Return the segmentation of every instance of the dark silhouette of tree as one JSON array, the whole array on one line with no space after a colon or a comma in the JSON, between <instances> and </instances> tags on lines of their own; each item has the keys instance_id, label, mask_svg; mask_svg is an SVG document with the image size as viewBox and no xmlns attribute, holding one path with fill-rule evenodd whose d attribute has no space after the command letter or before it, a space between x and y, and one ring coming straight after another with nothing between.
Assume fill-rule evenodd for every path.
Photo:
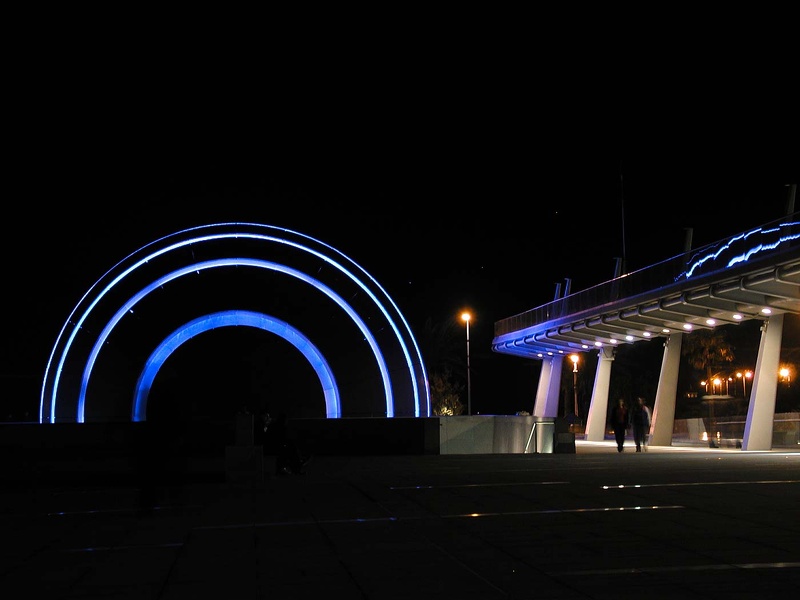
<instances>
[{"instance_id":1,"label":"dark silhouette of tree","mask_svg":"<svg viewBox=\"0 0 800 600\"><path fill-rule=\"evenodd\" d=\"M453 318L436 324L429 316L420 331L416 336L428 374L431 396L432 412L437 415L456 415L464 413L464 404L459 400L465 386L459 382L466 379L466 371L464 358L465 348L462 336L462 329L457 319Z\"/></svg>"},{"instance_id":2,"label":"dark silhouette of tree","mask_svg":"<svg viewBox=\"0 0 800 600\"><path fill-rule=\"evenodd\" d=\"M460 398L464 386L453 380L448 369L441 373L435 373L430 376L429 380L431 395L432 411L435 416L456 416L464 413L465 408Z\"/></svg>"},{"instance_id":3,"label":"dark silhouette of tree","mask_svg":"<svg viewBox=\"0 0 800 600\"><path fill-rule=\"evenodd\" d=\"M695 331L685 336L681 349L681 354L687 361L690 367L705 372L706 378L710 380L714 372L720 370L724 364L730 364L736 359L733 348L726 339L724 329L705 329Z\"/></svg>"},{"instance_id":4,"label":"dark silhouette of tree","mask_svg":"<svg viewBox=\"0 0 800 600\"><path fill-rule=\"evenodd\" d=\"M463 329L460 325L458 320L454 318L434 324L432 318L428 317L417 337L423 359L429 372L441 372L448 369L455 376L465 376L465 348L463 336Z\"/></svg>"}]
</instances>

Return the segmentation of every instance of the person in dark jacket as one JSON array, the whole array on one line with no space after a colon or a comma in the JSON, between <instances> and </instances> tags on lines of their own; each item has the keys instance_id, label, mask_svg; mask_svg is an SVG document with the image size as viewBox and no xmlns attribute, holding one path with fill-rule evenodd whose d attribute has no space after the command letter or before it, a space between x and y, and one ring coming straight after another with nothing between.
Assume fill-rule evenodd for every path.
<instances>
[{"instance_id":1,"label":"person in dark jacket","mask_svg":"<svg viewBox=\"0 0 800 600\"><path fill-rule=\"evenodd\" d=\"M287 413L281 412L278 417L270 422L267 428L268 435L271 439L276 458L276 476L304 475L304 467L309 460L301 452L296 439L288 424Z\"/></svg>"},{"instance_id":2,"label":"person in dark jacket","mask_svg":"<svg viewBox=\"0 0 800 600\"><path fill-rule=\"evenodd\" d=\"M613 429L618 450L618 452L623 452L625 438L627 430L629 426L629 418L628 409L624 399L620 398L615 406L611 409L610 424Z\"/></svg>"},{"instance_id":3,"label":"person in dark jacket","mask_svg":"<svg viewBox=\"0 0 800 600\"><path fill-rule=\"evenodd\" d=\"M647 436L649 432L650 422L649 412L643 398L638 396L637 402L631 412L630 419L633 431L633 436L636 448L636 452L641 452L643 446L646 451Z\"/></svg>"}]
</instances>

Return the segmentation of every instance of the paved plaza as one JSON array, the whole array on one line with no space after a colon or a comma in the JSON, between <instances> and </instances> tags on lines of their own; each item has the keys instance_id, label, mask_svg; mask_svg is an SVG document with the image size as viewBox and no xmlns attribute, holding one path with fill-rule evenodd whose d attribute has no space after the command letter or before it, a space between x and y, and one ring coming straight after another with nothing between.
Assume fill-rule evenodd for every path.
<instances>
[{"instance_id":1,"label":"paved plaza","mask_svg":"<svg viewBox=\"0 0 800 600\"><path fill-rule=\"evenodd\" d=\"M143 510L136 482L28 483L2 487L2 591L5 599L321 599L599 599L618 600L791 598L800 590L800 452L666 447L635 454L631 445L620 455L612 442L577 442L575 454L509 454L420 456L316 456L303 476L242 479L186 478L157 489L153 510Z\"/></svg>"}]
</instances>

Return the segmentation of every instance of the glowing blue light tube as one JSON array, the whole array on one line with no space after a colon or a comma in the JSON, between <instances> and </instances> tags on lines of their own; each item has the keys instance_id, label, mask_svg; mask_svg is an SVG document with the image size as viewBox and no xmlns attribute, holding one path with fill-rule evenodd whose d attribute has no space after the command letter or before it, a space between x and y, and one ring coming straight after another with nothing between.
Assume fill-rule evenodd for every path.
<instances>
[{"instance_id":1,"label":"glowing blue light tube","mask_svg":"<svg viewBox=\"0 0 800 600\"><path fill-rule=\"evenodd\" d=\"M313 285L339 305L353 320L359 328L372 349L382 375L387 406L387 415L394 416L393 397L388 369L376 341L364 322L343 299L326 286L302 273L283 265L257 259L239 258L225 258L189 265L168 274L149 284L126 302L111 318L99 336L91 351L83 374L78 401L77 421L83 423L85 418L85 398L94 364L108 337L116 326L133 308L139 301L153 291L180 277L213 268L236 266L246 266L257 267L277 271L295 277Z\"/></svg>"},{"instance_id":2,"label":"glowing blue light tube","mask_svg":"<svg viewBox=\"0 0 800 600\"><path fill-rule=\"evenodd\" d=\"M682 278L688 279L692 277L694 273L708 262L712 263L722 256L726 263L723 268L728 268L747 261L761 253L774 250L782 245L800 238L800 234L791 232L789 228L796 227L799 223L794 221L792 222L782 223L775 227L768 229L758 228L732 237L719 247L715 245L713 251L707 250L701 250L708 253L701 256L699 252L693 255L688 265L688 269L675 278L676 281ZM731 257L727 256L736 243L743 242L750 244L749 248ZM768 236L774 236L778 233L778 237L775 241L769 242L758 241ZM786 234L780 234L785 228Z\"/></svg>"},{"instance_id":3,"label":"glowing blue light tube","mask_svg":"<svg viewBox=\"0 0 800 600\"><path fill-rule=\"evenodd\" d=\"M91 312L109 291L131 273L159 256L186 246L216 240L246 238L284 244L316 256L337 269L358 285L378 307L387 320L399 343L409 371L413 390L415 415L419 417L423 409L425 415L430 415L430 404L429 389L420 351L407 323L394 303L372 277L353 261L329 246L312 238L291 231L258 224L228 223L193 228L171 235L151 243L121 261L88 290L62 327L47 364L41 395L39 421L45 420L44 407L48 405L47 390L51 384L48 420L54 424L56 417L56 407L62 371L76 336ZM312 241L332 250L353 264L356 269L367 277L386 297L405 327L407 335L414 347L416 365L424 382L421 391L417 381L409 350L397 325L388 313L386 308L364 282L345 267L324 254L303 244L272 235L242 231L219 233L191 237L197 232L222 227L251 227L278 231ZM188 233L190 237L151 251L147 249ZM387 415L395 415L390 391L387 397ZM107 285L98 291L96 297L90 300L92 293L108 278L112 279ZM127 260L136 259L136 254L145 254L129 266L121 267ZM65 340L65 333L71 324L74 328ZM424 405L421 409L420 391L424 392ZM53 365L60 348L61 352L54 370ZM306 277L304 280L316 285L317 281ZM387 373L384 388L390 389ZM118 275L111 275L115 269L123 269ZM88 301L88 306L79 314L79 310ZM85 394L84 384L89 380L83 377L82 388ZM87 372L91 374L91 366L87 364ZM349 315L354 314L347 304ZM197 270L187 266L187 270ZM89 362L97 358L95 354Z\"/></svg>"},{"instance_id":4,"label":"glowing blue light tube","mask_svg":"<svg viewBox=\"0 0 800 600\"><path fill-rule=\"evenodd\" d=\"M146 419L147 400L154 380L162 365L177 348L197 335L220 327L233 326L251 326L277 334L298 349L308 361L318 376L324 393L327 418L341 418L339 394L333 373L324 358L318 350L305 336L285 322L265 314L248 311L232 310L210 314L196 319L180 327L171 333L148 358L136 385L132 410L132 421L138 422Z\"/></svg>"}]
</instances>

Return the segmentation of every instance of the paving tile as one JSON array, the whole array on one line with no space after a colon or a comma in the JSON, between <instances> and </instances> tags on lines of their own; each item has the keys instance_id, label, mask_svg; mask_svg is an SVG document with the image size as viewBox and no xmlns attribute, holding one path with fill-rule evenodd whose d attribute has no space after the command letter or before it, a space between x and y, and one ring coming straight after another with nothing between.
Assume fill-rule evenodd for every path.
<instances>
[{"instance_id":1,"label":"paving tile","mask_svg":"<svg viewBox=\"0 0 800 600\"><path fill-rule=\"evenodd\" d=\"M471 598L601 599L724 598L781 597L796 593L800 572L800 508L800 453L744 453L740 451L693 451L651 448L648 453L618 455L612 444L584 446L579 440L572 455L490 455L317 457L304 477L176 483L156 490L154 510L141 512L136 485L83 485L0 490L0 520L4 533L0 545L0 585L14 598L306 598L337 596L349 598Z\"/></svg>"}]
</instances>

